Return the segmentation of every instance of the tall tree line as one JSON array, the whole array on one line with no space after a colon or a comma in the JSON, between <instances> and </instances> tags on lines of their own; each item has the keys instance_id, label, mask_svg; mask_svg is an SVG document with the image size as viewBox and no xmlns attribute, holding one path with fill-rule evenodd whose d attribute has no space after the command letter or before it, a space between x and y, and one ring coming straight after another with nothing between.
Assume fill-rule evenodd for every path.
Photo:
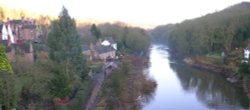
<instances>
[{"instance_id":1,"label":"tall tree line","mask_svg":"<svg viewBox=\"0 0 250 110\"><path fill-rule=\"evenodd\" d=\"M223 51L227 54L235 48L242 48L248 45L247 44L246 40L250 38L250 3L244 2L239 4L229 7L219 12L214 12L216 13L206 15L199 18L184 21L181 23L176 24L170 28L166 29L160 32L158 31L161 29L167 28L168 25L155 28L152 32L153 33L161 34L167 41L170 47L177 52L183 54L189 55L206 54L210 52L221 52ZM157 37L159 36L154 36Z\"/></svg>"},{"instance_id":2,"label":"tall tree line","mask_svg":"<svg viewBox=\"0 0 250 110\"><path fill-rule=\"evenodd\" d=\"M117 42L118 51L125 51L137 54L147 52L150 45L150 41L151 41L150 37L147 31L141 28L135 27L130 27L125 25L105 23L103 24L87 26L83 26L78 29L79 33L83 35L83 38L84 42L88 43L97 41L97 39L102 39L102 40L106 39L111 38L116 42Z\"/></svg>"}]
</instances>

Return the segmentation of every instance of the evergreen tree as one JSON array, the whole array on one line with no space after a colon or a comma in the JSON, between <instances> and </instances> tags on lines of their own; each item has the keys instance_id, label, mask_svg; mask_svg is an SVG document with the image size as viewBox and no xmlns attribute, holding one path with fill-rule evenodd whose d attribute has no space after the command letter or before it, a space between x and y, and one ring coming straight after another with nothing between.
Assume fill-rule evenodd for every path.
<instances>
[{"instance_id":1,"label":"evergreen tree","mask_svg":"<svg viewBox=\"0 0 250 110\"><path fill-rule=\"evenodd\" d=\"M51 80L49 88L50 91L49 92L53 97L57 97L61 99L62 99L69 95L72 90L72 85L71 85L69 80L64 73L58 70L57 69L53 80Z\"/></svg>"},{"instance_id":2,"label":"evergreen tree","mask_svg":"<svg viewBox=\"0 0 250 110\"><path fill-rule=\"evenodd\" d=\"M8 110L14 107L15 107L16 103L16 94L14 90L14 86L13 71L11 65L9 63L7 58L5 54L5 50L4 46L0 45L0 105L2 105L3 107L4 108ZM1 109L1 106L0 107Z\"/></svg>"},{"instance_id":3,"label":"evergreen tree","mask_svg":"<svg viewBox=\"0 0 250 110\"><path fill-rule=\"evenodd\" d=\"M92 25L90 30L92 35L96 37L97 40L101 38L101 33L99 29L97 28L95 24Z\"/></svg>"},{"instance_id":4,"label":"evergreen tree","mask_svg":"<svg viewBox=\"0 0 250 110\"><path fill-rule=\"evenodd\" d=\"M52 21L51 28L51 29L48 35L48 45L50 49L49 51L49 55L52 60L55 61L59 63L65 63L66 67L66 71L70 69L76 72L77 73L81 73L83 72L84 64L84 57L83 59L81 44L79 35L77 31L75 22L70 16L67 10L64 6L59 16L59 19L57 20ZM68 68L71 67L66 65L72 65L73 68Z\"/></svg>"},{"instance_id":5,"label":"evergreen tree","mask_svg":"<svg viewBox=\"0 0 250 110\"><path fill-rule=\"evenodd\" d=\"M5 54L5 50L4 46L0 45L0 72L10 73L14 73L13 72L11 65L10 65L8 60Z\"/></svg>"}]
</instances>

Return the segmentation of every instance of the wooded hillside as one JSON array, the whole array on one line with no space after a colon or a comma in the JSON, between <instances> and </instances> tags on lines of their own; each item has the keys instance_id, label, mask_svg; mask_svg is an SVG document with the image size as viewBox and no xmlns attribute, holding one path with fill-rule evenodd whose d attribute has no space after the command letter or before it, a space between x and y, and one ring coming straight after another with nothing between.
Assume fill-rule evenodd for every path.
<instances>
[{"instance_id":1,"label":"wooded hillside","mask_svg":"<svg viewBox=\"0 0 250 110\"><path fill-rule=\"evenodd\" d=\"M181 54L190 55L202 54L206 54L212 52L220 52L224 51L227 54L232 50L236 48L243 48L247 46L247 42L250 37L250 2L242 2L242 3L234 5L225 9L221 11L206 15L195 19L183 21L184 22L177 24L173 25L168 25L156 27L151 33L154 37L164 39L168 42L170 48Z\"/></svg>"}]
</instances>

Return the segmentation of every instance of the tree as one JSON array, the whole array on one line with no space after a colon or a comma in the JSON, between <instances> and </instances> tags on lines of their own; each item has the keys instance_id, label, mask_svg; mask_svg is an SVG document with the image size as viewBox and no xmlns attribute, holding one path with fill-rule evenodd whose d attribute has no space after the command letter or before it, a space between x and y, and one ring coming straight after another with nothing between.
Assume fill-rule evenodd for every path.
<instances>
[{"instance_id":1,"label":"tree","mask_svg":"<svg viewBox=\"0 0 250 110\"><path fill-rule=\"evenodd\" d=\"M241 63L239 67L238 72L240 75L244 75L249 73L249 64L244 62L242 63Z\"/></svg>"},{"instance_id":2,"label":"tree","mask_svg":"<svg viewBox=\"0 0 250 110\"><path fill-rule=\"evenodd\" d=\"M48 40L48 36L49 28L50 20L49 16L41 16L36 20L37 26L37 30L36 31L38 32L38 36L41 40L41 42L46 43L48 43L46 41Z\"/></svg>"},{"instance_id":3,"label":"tree","mask_svg":"<svg viewBox=\"0 0 250 110\"><path fill-rule=\"evenodd\" d=\"M65 98L67 96L71 93L72 89L72 85L71 85L69 80L64 73L57 69L56 71L55 69L54 80L53 78L49 84L49 92L53 97L57 97L61 99Z\"/></svg>"},{"instance_id":4,"label":"tree","mask_svg":"<svg viewBox=\"0 0 250 110\"><path fill-rule=\"evenodd\" d=\"M82 51L80 39L79 35L77 32L75 21L72 19L68 13L67 9L64 6L59 16L59 19L57 20L52 21L51 28L51 29L48 35L48 45L50 49L49 50L49 55L52 60L57 62L60 63L64 62L65 63L66 71L67 73L69 69L74 71L79 74L80 73L82 73L84 69L84 59L81 51ZM72 65L72 68L68 68L71 67L68 65Z\"/></svg>"},{"instance_id":5,"label":"tree","mask_svg":"<svg viewBox=\"0 0 250 110\"><path fill-rule=\"evenodd\" d=\"M235 48L244 48L248 45L247 39L249 39L250 31L250 21L249 19L250 15L249 11L250 7L249 8L249 3L241 3L216 13L206 15L195 19L189 20L184 21L168 28L168 25L163 26L155 28L152 32L153 37L159 40L162 35L166 40L171 49L172 50L183 55L203 55L216 52L216 53L224 51L227 57Z\"/></svg>"},{"instance_id":6,"label":"tree","mask_svg":"<svg viewBox=\"0 0 250 110\"><path fill-rule=\"evenodd\" d=\"M91 29L90 30L92 35L96 37L97 40L101 38L101 33L99 29L97 28L95 24L92 24Z\"/></svg>"},{"instance_id":7,"label":"tree","mask_svg":"<svg viewBox=\"0 0 250 110\"><path fill-rule=\"evenodd\" d=\"M5 15L4 11L2 7L0 7L0 21L3 21L5 19Z\"/></svg>"},{"instance_id":8,"label":"tree","mask_svg":"<svg viewBox=\"0 0 250 110\"><path fill-rule=\"evenodd\" d=\"M9 74L13 73L13 71L11 65L10 65L8 60L5 54L5 49L3 45L0 45L0 62L1 60L0 65L0 71L2 72L9 73Z\"/></svg>"},{"instance_id":9,"label":"tree","mask_svg":"<svg viewBox=\"0 0 250 110\"><path fill-rule=\"evenodd\" d=\"M150 45L150 38L148 34L145 30L140 28L130 27L119 24L111 24L107 23L105 24L101 24L98 26L101 30L103 36L107 36L112 38L116 43L117 41L117 47L120 54L121 51L121 53L125 51L129 51L129 52L143 55L143 53L147 53ZM92 30L95 30L96 26L94 25L92 25ZM97 30L99 30L98 28Z\"/></svg>"},{"instance_id":10,"label":"tree","mask_svg":"<svg viewBox=\"0 0 250 110\"><path fill-rule=\"evenodd\" d=\"M20 10L19 15L20 18L22 18L26 17L26 14L24 10Z\"/></svg>"},{"instance_id":11,"label":"tree","mask_svg":"<svg viewBox=\"0 0 250 110\"><path fill-rule=\"evenodd\" d=\"M145 53L147 52L150 45L150 39L148 35L147 35L145 31L139 28L129 28L125 34L127 35L124 35L125 44L126 48L130 50L131 52L136 53Z\"/></svg>"},{"instance_id":12,"label":"tree","mask_svg":"<svg viewBox=\"0 0 250 110\"><path fill-rule=\"evenodd\" d=\"M14 86L13 71L11 65L9 63L7 58L5 54L5 50L4 46L0 45L0 77L0 107L4 106L3 107L8 110L14 107L15 107L16 103L16 94L14 90Z\"/></svg>"}]
</instances>

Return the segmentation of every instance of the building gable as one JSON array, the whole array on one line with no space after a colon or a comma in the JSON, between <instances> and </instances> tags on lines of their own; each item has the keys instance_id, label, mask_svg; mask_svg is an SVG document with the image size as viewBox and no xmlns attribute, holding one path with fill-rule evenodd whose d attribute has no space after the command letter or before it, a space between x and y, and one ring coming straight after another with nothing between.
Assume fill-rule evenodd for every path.
<instances>
[{"instance_id":1,"label":"building gable","mask_svg":"<svg viewBox=\"0 0 250 110\"><path fill-rule=\"evenodd\" d=\"M8 38L8 32L6 27L5 24L2 24L1 35L2 33L2 39L0 40L7 40Z\"/></svg>"}]
</instances>

